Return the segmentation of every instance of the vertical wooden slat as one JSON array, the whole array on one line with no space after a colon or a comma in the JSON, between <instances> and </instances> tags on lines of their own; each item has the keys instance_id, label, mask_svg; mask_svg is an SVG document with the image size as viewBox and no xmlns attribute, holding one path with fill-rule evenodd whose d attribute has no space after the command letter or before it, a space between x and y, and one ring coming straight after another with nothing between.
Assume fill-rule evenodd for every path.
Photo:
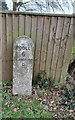
<instances>
[{"instance_id":1,"label":"vertical wooden slat","mask_svg":"<svg viewBox=\"0 0 75 120\"><path fill-rule=\"evenodd\" d=\"M19 38L19 16L18 15L14 15L13 13L12 17L13 15L13 44L14 42L15 41L18 36ZM13 69L12 68L12 70L13 70Z\"/></svg>"},{"instance_id":2,"label":"vertical wooden slat","mask_svg":"<svg viewBox=\"0 0 75 120\"><path fill-rule=\"evenodd\" d=\"M32 23L31 36L32 41L33 39L34 47L34 55L33 66L33 80L34 78L34 73L35 75L34 66L35 62L34 61L35 61L35 57L36 45L36 37L37 33L36 35L37 29L37 16L32 16Z\"/></svg>"},{"instance_id":3,"label":"vertical wooden slat","mask_svg":"<svg viewBox=\"0 0 75 120\"><path fill-rule=\"evenodd\" d=\"M73 43L72 54L72 58L74 58L75 56L75 18L73 18Z\"/></svg>"},{"instance_id":4,"label":"vertical wooden slat","mask_svg":"<svg viewBox=\"0 0 75 120\"><path fill-rule=\"evenodd\" d=\"M47 57L45 70L47 74L47 77L50 77L50 70L52 58L54 45L55 38L56 32L57 21L57 17L52 17L51 20L50 32L49 35L50 33L49 37L48 48Z\"/></svg>"},{"instance_id":5,"label":"vertical wooden slat","mask_svg":"<svg viewBox=\"0 0 75 120\"><path fill-rule=\"evenodd\" d=\"M38 16L38 23L37 28L37 32L36 45L35 58L34 71L34 80L35 80L38 74L39 70L40 61L40 57L41 43L42 39L43 27L43 21L44 17Z\"/></svg>"},{"instance_id":6,"label":"vertical wooden slat","mask_svg":"<svg viewBox=\"0 0 75 120\"><path fill-rule=\"evenodd\" d=\"M30 37L31 33L31 16L27 15L26 15L25 24L25 35L29 37Z\"/></svg>"},{"instance_id":7,"label":"vertical wooden slat","mask_svg":"<svg viewBox=\"0 0 75 120\"><path fill-rule=\"evenodd\" d=\"M31 37L34 43L35 46L36 40L36 36L37 24L37 16L32 16L32 24L31 33Z\"/></svg>"},{"instance_id":8,"label":"vertical wooden slat","mask_svg":"<svg viewBox=\"0 0 75 120\"><path fill-rule=\"evenodd\" d=\"M25 22L25 16L23 15L19 15L19 36L24 35Z\"/></svg>"},{"instance_id":9,"label":"vertical wooden slat","mask_svg":"<svg viewBox=\"0 0 75 120\"><path fill-rule=\"evenodd\" d=\"M60 43L62 35L62 31L64 22L64 18L62 17L58 17L58 21L56 35L55 42L54 49L52 62L51 71L51 78L53 82L55 78L56 67L58 58L59 50Z\"/></svg>"},{"instance_id":10,"label":"vertical wooden slat","mask_svg":"<svg viewBox=\"0 0 75 120\"><path fill-rule=\"evenodd\" d=\"M13 43L15 40L19 35L19 16L18 15L14 15L13 13Z\"/></svg>"},{"instance_id":11,"label":"vertical wooden slat","mask_svg":"<svg viewBox=\"0 0 75 120\"><path fill-rule=\"evenodd\" d=\"M7 14L6 17L6 21L7 35L7 78L8 80L12 80L13 64L13 60L12 62L13 58L13 28L12 24L13 26L12 19L12 15L11 14Z\"/></svg>"},{"instance_id":12,"label":"vertical wooden slat","mask_svg":"<svg viewBox=\"0 0 75 120\"><path fill-rule=\"evenodd\" d=\"M13 61L12 60L8 60L7 63L7 80L12 80L13 78Z\"/></svg>"},{"instance_id":13,"label":"vertical wooden slat","mask_svg":"<svg viewBox=\"0 0 75 120\"><path fill-rule=\"evenodd\" d=\"M61 75L60 80L61 84L62 82L65 83L66 81L67 71L70 60L71 56L72 49L73 43L73 18L71 18L71 22L69 31L68 38L66 46L65 55L64 53L64 58L63 62Z\"/></svg>"},{"instance_id":14,"label":"vertical wooden slat","mask_svg":"<svg viewBox=\"0 0 75 120\"><path fill-rule=\"evenodd\" d=\"M60 47L58 61L56 71L55 81L57 84L60 80L61 69L62 67L63 58L65 50L67 39L69 32L68 34L70 23L70 18L65 18L63 32L61 42Z\"/></svg>"},{"instance_id":15,"label":"vertical wooden slat","mask_svg":"<svg viewBox=\"0 0 75 120\"><path fill-rule=\"evenodd\" d=\"M2 14L0 14L0 117L2 120L2 113L1 115L2 109Z\"/></svg>"},{"instance_id":16,"label":"vertical wooden slat","mask_svg":"<svg viewBox=\"0 0 75 120\"><path fill-rule=\"evenodd\" d=\"M40 70L44 71L45 69L46 56L47 50L48 41L49 37L49 33L50 21L50 17L47 17L46 15L44 22L44 27L43 36L42 43L41 56L40 66Z\"/></svg>"},{"instance_id":17,"label":"vertical wooden slat","mask_svg":"<svg viewBox=\"0 0 75 120\"><path fill-rule=\"evenodd\" d=\"M0 82L1 84L2 76L2 14L0 14Z\"/></svg>"},{"instance_id":18,"label":"vertical wooden slat","mask_svg":"<svg viewBox=\"0 0 75 120\"><path fill-rule=\"evenodd\" d=\"M3 14L2 17L2 78L3 80L7 80L7 45L6 32L6 14Z\"/></svg>"},{"instance_id":19,"label":"vertical wooden slat","mask_svg":"<svg viewBox=\"0 0 75 120\"><path fill-rule=\"evenodd\" d=\"M6 22L7 27L6 25L7 29L7 60L12 60L13 58L12 59L13 49L13 28L12 24L13 26L12 21L12 15L10 14L8 15L7 13L6 19L7 17Z\"/></svg>"}]
</instances>

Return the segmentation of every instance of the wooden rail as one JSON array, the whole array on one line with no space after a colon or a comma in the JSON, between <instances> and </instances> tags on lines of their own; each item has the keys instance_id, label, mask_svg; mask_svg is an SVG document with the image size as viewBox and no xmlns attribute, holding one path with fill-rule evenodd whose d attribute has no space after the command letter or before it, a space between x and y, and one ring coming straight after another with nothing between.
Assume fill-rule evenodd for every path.
<instances>
[{"instance_id":1,"label":"wooden rail","mask_svg":"<svg viewBox=\"0 0 75 120\"><path fill-rule=\"evenodd\" d=\"M55 14L51 13L42 13L30 12L23 12L11 11L3 10L5 11L0 10L0 15L1 13L4 14L15 14L20 15L18 14L23 15L21 14L26 15L33 15L37 16L35 15L42 16L53 16L66 17L75 17L75 14L57 14L53 13Z\"/></svg>"}]
</instances>

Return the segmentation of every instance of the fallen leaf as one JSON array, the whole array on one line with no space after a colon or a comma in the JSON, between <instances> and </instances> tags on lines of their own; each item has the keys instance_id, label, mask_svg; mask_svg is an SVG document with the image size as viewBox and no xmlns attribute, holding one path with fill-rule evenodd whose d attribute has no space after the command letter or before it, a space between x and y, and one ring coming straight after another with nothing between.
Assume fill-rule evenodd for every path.
<instances>
[{"instance_id":1,"label":"fallen leaf","mask_svg":"<svg viewBox=\"0 0 75 120\"><path fill-rule=\"evenodd\" d=\"M13 112L17 112L19 109L20 108L16 108L12 109Z\"/></svg>"},{"instance_id":2,"label":"fallen leaf","mask_svg":"<svg viewBox=\"0 0 75 120\"><path fill-rule=\"evenodd\" d=\"M18 98L18 103L21 99L22 98Z\"/></svg>"},{"instance_id":3,"label":"fallen leaf","mask_svg":"<svg viewBox=\"0 0 75 120\"><path fill-rule=\"evenodd\" d=\"M55 103L53 102L55 101L51 101L51 104Z\"/></svg>"},{"instance_id":4,"label":"fallen leaf","mask_svg":"<svg viewBox=\"0 0 75 120\"><path fill-rule=\"evenodd\" d=\"M6 88L10 89L13 87L9 86L4 86L5 90Z\"/></svg>"},{"instance_id":5,"label":"fallen leaf","mask_svg":"<svg viewBox=\"0 0 75 120\"><path fill-rule=\"evenodd\" d=\"M30 110L32 113L31 107L29 107L28 110Z\"/></svg>"}]
</instances>

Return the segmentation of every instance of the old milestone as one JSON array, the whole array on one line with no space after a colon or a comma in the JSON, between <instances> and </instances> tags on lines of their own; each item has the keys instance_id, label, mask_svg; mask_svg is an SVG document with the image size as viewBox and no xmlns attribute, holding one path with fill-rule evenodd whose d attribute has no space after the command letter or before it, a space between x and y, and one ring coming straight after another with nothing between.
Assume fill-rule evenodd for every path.
<instances>
[{"instance_id":1,"label":"old milestone","mask_svg":"<svg viewBox=\"0 0 75 120\"><path fill-rule=\"evenodd\" d=\"M32 91L32 79L33 63L33 59L34 45L32 39L26 36L21 36L17 38L16 39L13 45L13 94L26 95L30 95Z\"/></svg>"}]
</instances>

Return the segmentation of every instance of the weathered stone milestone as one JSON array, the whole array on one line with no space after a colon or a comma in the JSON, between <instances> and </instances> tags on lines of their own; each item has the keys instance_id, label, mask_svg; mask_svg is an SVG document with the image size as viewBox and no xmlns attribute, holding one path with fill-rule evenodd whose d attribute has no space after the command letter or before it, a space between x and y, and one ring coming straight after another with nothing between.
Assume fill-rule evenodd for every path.
<instances>
[{"instance_id":1,"label":"weathered stone milestone","mask_svg":"<svg viewBox=\"0 0 75 120\"><path fill-rule=\"evenodd\" d=\"M27 37L28 36L21 36L19 37L15 40L15 41L13 45L13 94L28 95L30 95L32 91L32 78L33 62L33 57L34 45L32 39Z\"/></svg>"}]
</instances>

